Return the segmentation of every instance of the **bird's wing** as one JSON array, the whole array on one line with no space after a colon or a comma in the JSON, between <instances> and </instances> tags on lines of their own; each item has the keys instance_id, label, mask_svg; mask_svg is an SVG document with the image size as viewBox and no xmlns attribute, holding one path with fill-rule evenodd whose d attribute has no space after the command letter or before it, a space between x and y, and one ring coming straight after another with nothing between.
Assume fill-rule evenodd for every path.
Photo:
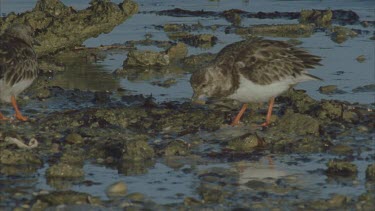
<instances>
[{"instance_id":1,"label":"bird's wing","mask_svg":"<svg viewBox=\"0 0 375 211\"><path fill-rule=\"evenodd\" d=\"M37 62L36 55L34 51L31 47L24 43L12 38L6 38L1 41L0 46L0 79L4 79L7 84L13 85L18 82L22 80L29 79L34 79L37 74Z\"/></svg>"},{"instance_id":2,"label":"bird's wing","mask_svg":"<svg viewBox=\"0 0 375 211\"><path fill-rule=\"evenodd\" d=\"M246 50L245 46L242 52L238 52L237 56L235 59L235 66L243 76L257 84L264 85L270 84L273 82L282 80L287 78L294 79L306 74L306 68L312 68L316 65L319 65L320 57L312 55L300 49L295 48L287 43L279 41L262 40L248 47L252 50Z\"/></svg>"}]
</instances>

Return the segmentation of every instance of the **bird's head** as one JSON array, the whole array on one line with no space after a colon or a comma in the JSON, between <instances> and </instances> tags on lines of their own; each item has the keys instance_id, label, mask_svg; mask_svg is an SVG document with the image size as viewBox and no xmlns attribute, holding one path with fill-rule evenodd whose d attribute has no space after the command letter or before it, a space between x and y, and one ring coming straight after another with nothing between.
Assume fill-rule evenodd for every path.
<instances>
[{"instance_id":1,"label":"bird's head","mask_svg":"<svg viewBox=\"0 0 375 211\"><path fill-rule=\"evenodd\" d=\"M215 78L214 76L216 67L212 66L208 66L208 67L198 70L191 75L190 82L194 93L192 97L192 101L195 103L201 104L205 104L208 98L213 97L217 88L217 84L215 84Z\"/></svg>"}]
</instances>

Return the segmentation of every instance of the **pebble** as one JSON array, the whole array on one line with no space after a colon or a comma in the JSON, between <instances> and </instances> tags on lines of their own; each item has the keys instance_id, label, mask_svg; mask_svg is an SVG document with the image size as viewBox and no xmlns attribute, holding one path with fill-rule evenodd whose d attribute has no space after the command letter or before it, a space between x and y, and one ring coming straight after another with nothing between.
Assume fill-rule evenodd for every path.
<instances>
[{"instance_id":1,"label":"pebble","mask_svg":"<svg viewBox=\"0 0 375 211\"><path fill-rule=\"evenodd\" d=\"M123 181L119 181L119 182L114 183L107 188L106 193L108 197L121 196L125 196L127 192L127 186Z\"/></svg>"}]
</instances>

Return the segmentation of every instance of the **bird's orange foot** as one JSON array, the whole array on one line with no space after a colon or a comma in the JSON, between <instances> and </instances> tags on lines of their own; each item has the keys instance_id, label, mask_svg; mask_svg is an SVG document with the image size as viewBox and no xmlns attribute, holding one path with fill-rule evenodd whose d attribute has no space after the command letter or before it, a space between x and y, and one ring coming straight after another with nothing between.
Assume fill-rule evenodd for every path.
<instances>
[{"instance_id":1,"label":"bird's orange foot","mask_svg":"<svg viewBox=\"0 0 375 211\"><path fill-rule=\"evenodd\" d=\"M270 122L265 122L260 125L258 126L263 127L268 127L270 124Z\"/></svg>"},{"instance_id":2,"label":"bird's orange foot","mask_svg":"<svg viewBox=\"0 0 375 211\"><path fill-rule=\"evenodd\" d=\"M238 119L237 121L235 120L229 125L234 126L238 126L240 122Z\"/></svg>"},{"instance_id":3,"label":"bird's orange foot","mask_svg":"<svg viewBox=\"0 0 375 211\"><path fill-rule=\"evenodd\" d=\"M21 121L27 121L28 119L28 118L24 116L20 113L17 113L13 116L17 117L15 118Z\"/></svg>"},{"instance_id":4,"label":"bird's orange foot","mask_svg":"<svg viewBox=\"0 0 375 211\"><path fill-rule=\"evenodd\" d=\"M4 121L8 120L10 119L6 117L0 113L0 122L1 120Z\"/></svg>"}]
</instances>

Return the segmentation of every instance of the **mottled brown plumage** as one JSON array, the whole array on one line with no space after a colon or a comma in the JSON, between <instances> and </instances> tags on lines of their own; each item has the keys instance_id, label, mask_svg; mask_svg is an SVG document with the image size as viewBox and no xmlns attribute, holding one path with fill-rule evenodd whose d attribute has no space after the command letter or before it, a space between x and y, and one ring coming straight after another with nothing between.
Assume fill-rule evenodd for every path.
<instances>
[{"instance_id":1,"label":"mottled brown plumage","mask_svg":"<svg viewBox=\"0 0 375 211\"><path fill-rule=\"evenodd\" d=\"M16 118L23 120L27 119L22 116L18 109L15 99L19 93L20 93L29 86L37 76L38 71L37 58L32 46L34 40L33 37L33 31L30 26L18 24L16 24L9 27L0 37L0 100L4 102L12 102L13 105L16 111ZM0 119L6 119L1 113L0 114Z\"/></svg>"},{"instance_id":2,"label":"mottled brown plumage","mask_svg":"<svg viewBox=\"0 0 375 211\"><path fill-rule=\"evenodd\" d=\"M218 54L214 61L206 67L193 73L190 81L194 92L193 100L206 97L211 98L228 98L237 100L245 103L250 102L262 102L275 97L287 90L290 86L303 81L320 79L307 73L307 69L320 64L321 57L310 54L283 41L267 40L259 38L253 38L231 44L223 48Z\"/></svg>"}]
</instances>

